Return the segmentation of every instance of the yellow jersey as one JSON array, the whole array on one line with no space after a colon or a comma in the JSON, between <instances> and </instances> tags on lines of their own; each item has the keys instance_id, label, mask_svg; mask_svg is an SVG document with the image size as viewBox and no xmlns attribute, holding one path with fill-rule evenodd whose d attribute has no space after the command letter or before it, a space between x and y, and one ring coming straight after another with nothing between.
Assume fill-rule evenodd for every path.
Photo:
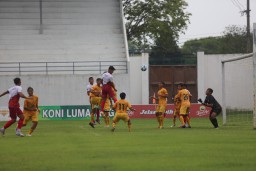
<instances>
[{"instance_id":1,"label":"yellow jersey","mask_svg":"<svg viewBox=\"0 0 256 171\"><path fill-rule=\"evenodd\" d=\"M132 108L132 107L128 101L123 99L119 100L114 104L113 109L117 110L116 111L116 113L126 113L127 112L127 108Z\"/></svg>"},{"instance_id":2,"label":"yellow jersey","mask_svg":"<svg viewBox=\"0 0 256 171\"><path fill-rule=\"evenodd\" d=\"M38 97L34 95L33 95L31 99L25 99L24 104L24 112L23 110L24 114L36 114L37 112L38 111L34 111L26 110L26 108L32 109L30 108L38 108Z\"/></svg>"},{"instance_id":3,"label":"yellow jersey","mask_svg":"<svg viewBox=\"0 0 256 171\"><path fill-rule=\"evenodd\" d=\"M165 88L161 88L158 92L157 94L158 96L159 102L157 102L161 105L166 105L167 103L167 98L165 97L161 97L163 96L167 96L168 94L167 90Z\"/></svg>"},{"instance_id":4,"label":"yellow jersey","mask_svg":"<svg viewBox=\"0 0 256 171\"><path fill-rule=\"evenodd\" d=\"M98 84L94 85L91 87L90 97L99 97L99 95L96 95L91 92L97 92L101 93L102 91L102 87L97 85Z\"/></svg>"},{"instance_id":5,"label":"yellow jersey","mask_svg":"<svg viewBox=\"0 0 256 171\"><path fill-rule=\"evenodd\" d=\"M181 102L181 106L184 105L190 105L190 97L192 96L188 90L186 89L182 89L182 91L181 89L177 95Z\"/></svg>"},{"instance_id":6,"label":"yellow jersey","mask_svg":"<svg viewBox=\"0 0 256 171\"><path fill-rule=\"evenodd\" d=\"M176 94L174 98L174 103L175 109L180 109L181 105L181 102L178 94Z\"/></svg>"}]
</instances>

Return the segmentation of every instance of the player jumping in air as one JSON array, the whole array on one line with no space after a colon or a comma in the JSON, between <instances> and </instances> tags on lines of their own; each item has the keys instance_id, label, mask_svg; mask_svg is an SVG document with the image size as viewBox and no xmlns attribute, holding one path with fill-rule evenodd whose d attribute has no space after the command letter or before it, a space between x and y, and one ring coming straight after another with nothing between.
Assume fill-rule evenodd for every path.
<instances>
[{"instance_id":1,"label":"player jumping in air","mask_svg":"<svg viewBox=\"0 0 256 171\"><path fill-rule=\"evenodd\" d=\"M110 119L109 114L111 110L112 102L110 98L108 97L106 100L104 107L103 114L102 112L102 116L104 119L105 123L105 127L108 128L110 123ZM117 95L115 91L113 90L115 94L116 99L117 97Z\"/></svg>"},{"instance_id":2,"label":"player jumping in air","mask_svg":"<svg viewBox=\"0 0 256 171\"><path fill-rule=\"evenodd\" d=\"M179 118L180 117L179 113L180 113L181 102L178 96L178 94L181 89L181 85L178 85L177 92L177 93L174 98L174 106L175 110L174 108L173 124L171 127L175 127L176 125L176 118L178 117Z\"/></svg>"},{"instance_id":3,"label":"player jumping in air","mask_svg":"<svg viewBox=\"0 0 256 171\"><path fill-rule=\"evenodd\" d=\"M18 125L17 126L16 131L16 135L22 137L25 135L21 132L21 129L23 124L24 118L23 112L20 110L20 106L19 101L20 97L27 99L31 99L28 97L27 97L22 93L21 80L20 78L15 78L14 81L15 86L14 86L10 88L6 91L0 95L0 97L5 96L3 95L9 94L9 105L8 103L10 115L11 120L10 120L5 124L3 128L0 129L0 132L4 135L6 129L16 122L17 116L19 117Z\"/></svg>"},{"instance_id":4,"label":"player jumping in air","mask_svg":"<svg viewBox=\"0 0 256 171\"><path fill-rule=\"evenodd\" d=\"M87 90L87 95L89 96L89 100L91 107L92 110L91 98L90 95L91 89L94 84L94 80L93 77L89 77L89 83L86 88ZM100 116L99 112L97 113L96 114L96 120L99 124L99 120ZM92 112L91 110L91 114L92 116ZM95 125L95 120L94 123Z\"/></svg>"},{"instance_id":5,"label":"player jumping in air","mask_svg":"<svg viewBox=\"0 0 256 171\"><path fill-rule=\"evenodd\" d=\"M131 111L135 111L127 100L125 100L126 96L126 95L123 91L120 95L120 97L121 99L116 102L113 107L114 110L116 110L116 113L113 120L112 129L111 131L114 132L116 127L116 124L120 121L118 120L122 120L128 123L128 129L130 133L131 129L131 121L127 113L127 111L128 107Z\"/></svg>"},{"instance_id":6,"label":"player jumping in air","mask_svg":"<svg viewBox=\"0 0 256 171\"><path fill-rule=\"evenodd\" d=\"M113 80L113 76L112 75L115 70L116 69L112 66L109 66L108 72L105 72L102 77L103 82L102 93L101 109L102 111L104 110L104 106L107 98L109 97L109 98L113 99L114 103L117 101L117 97L116 99L114 91L117 91L114 84Z\"/></svg>"},{"instance_id":7,"label":"player jumping in air","mask_svg":"<svg viewBox=\"0 0 256 171\"><path fill-rule=\"evenodd\" d=\"M92 86L91 88L90 95L92 111L91 114L91 119L89 125L94 128L94 116L95 112L97 114L99 113L99 109L100 105L99 107L101 100L101 94L102 90L101 83L102 82L101 78L97 78L96 83L97 81L97 84ZM97 122L100 123L99 118L97 118Z\"/></svg>"},{"instance_id":8,"label":"player jumping in air","mask_svg":"<svg viewBox=\"0 0 256 171\"><path fill-rule=\"evenodd\" d=\"M180 113L180 119L182 126L181 124L180 128L186 128L185 122L187 122L188 126L188 128L191 128L189 115L190 107L190 97L192 96L188 90L186 88L185 90L185 85L182 83L180 83L181 89L178 94L178 98L179 98L181 102Z\"/></svg>"},{"instance_id":9,"label":"player jumping in air","mask_svg":"<svg viewBox=\"0 0 256 171\"><path fill-rule=\"evenodd\" d=\"M34 95L33 94L33 89L32 87L28 87L27 91L29 96L32 99L26 99L24 102L24 111L23 109L24 116L25 120L24 118L23 126L26 126L28 122L28 121L32 120L33 124L30 129L27 135L27 136L31 136L33 131L35 130L38 124L38 114L40 111L38 107L38 97Z\"/></svg>"},{"instance_id":10,"label":"player jumping in air","mask_svg":"<svg viewBox=\"0 0 256 171\"><path fill-rule=\"evenodd\" d=\"M158 100L158 105L156 109L156 117L159 124L158 128L162 129L163 128L164 120L164 114L166 110L167 102L168 93L166 89L164 88L165 84L164 82L160 82L158 85L159 89L159 91L158 91L156 100ZM156 97L152 97L150 98L154 98Z\"/></svg>"},{"instance_id":11,"label":"player jumping in air","mask_svg":"<svg viewBox=\"0 0 256 171\"><path fill-rule=\"evenodd\" d=\"M216 130L219 126L218 127L218 122L216 118L222 111L222 107L221 106L217 101L212 95L213 91L213 89L209 88L206 91L206 97L203 103L201 99L198 99L199 102L208 107L211 107L212 108L210 112L209 118L215 129L216 127Z\"/></svg>"}]
</instances>

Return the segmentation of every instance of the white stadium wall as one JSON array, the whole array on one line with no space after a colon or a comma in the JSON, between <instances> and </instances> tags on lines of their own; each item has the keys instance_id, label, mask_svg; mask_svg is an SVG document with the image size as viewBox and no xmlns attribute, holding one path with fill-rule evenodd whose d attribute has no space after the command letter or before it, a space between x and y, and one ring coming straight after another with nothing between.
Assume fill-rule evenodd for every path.
<instances>
[{"instance_id":1,"label":"white stadium wall","mask_svg":"<svg viewBox=\"0 0 256 171\"><path fill-rule=\"evenodd\" d=\"M226 104L227 108L234 109L247 109L252 110L253 106L253 63L252 58L249 58L238 61L225 64L226 86ZM226 55L221 54L207 55L202 52L197 52L197 61L198 83L198 97L205 98L205 91L207 88L211 88L215 91L213 94L218 101L222 104L222 71L221 60L226 59L237 57L243 54L224 54Z\"/></svg>"},{"instance_id":2,"label":"white stadium wall","mask_svg":"<svg viewBox=\"0 0 256 171\"><path fill-rule=\"evenodd\" d=\"M35 94L39 96L39 104L42 106L77 105L89 105L88 97L86 93L86 86L88 83L88 78L91 76L95 78L101 77L101 75L83 75L79 74L71 75L65 75L60 75L15 75L10 75L0 76L0 91L2 92L6 90L13 85L13 78L20 77L22 80L23 93L27 94L26 89L30 86L34 87ZM140 69L142 63L148 65L148 54L144 54L141 56L131 58L130 63L128 63L128 73L120 74L116 73L113 74L117 89L119 94L121 92L126 92L128 100L133 104L148 104L148 70L143 72ZM8 103L8 96L3 96L5 97L0 98L0 106L6 107ZM23 104L23 100L21 100L21 105Z\"/></svg>"}]
</instances>

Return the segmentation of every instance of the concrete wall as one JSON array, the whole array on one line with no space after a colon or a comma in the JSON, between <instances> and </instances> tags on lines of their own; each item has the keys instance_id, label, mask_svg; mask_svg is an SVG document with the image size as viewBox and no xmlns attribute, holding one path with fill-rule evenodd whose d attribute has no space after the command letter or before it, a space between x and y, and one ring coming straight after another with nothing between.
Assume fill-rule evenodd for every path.
<instances>
[{"instance_id":1,"label":"concrete wall","mask_svg":"<svg viewBox=\"0 0 256 171\"><path fill-rule=\"evenodd\" d=\"M27 94L26 90L28 86L32 86L34 88L35 94L39 96L39 105L80 105L89 104L88 97L86 93L86 86L88 83L88 77L93 76L95 79L102 76L101 75L21 75L23 76L15 75L6 75L4 76L0 76L0 92L6 91L9 87L13 86L13 78L20 77L22 80L23 93ZM129 66L127 74L113 74L117 89L119 94L121 92L126 92L128 100L133 104L148 104L148 70L143 73L140 69L142 64L148 64L148 54L143 54L142 56L132 57L130 63L127 65ZM0 98L0 106L7 106L8 102L8 96L3 96L5 97ZM23 105L23 99L20 104Z\"/></svg>"},{"instance_id":2,"label":"concrete wall","mask_svg":"<svg viewBox=\"0 0 256 171\"><path fill-rule=\"evenodd\" d=\"M130 72L130 78L131 98L131 102L133 102L133 104L148 104L149 92L149 72L148 68L147 71L141 71L141 66L144 64L148 66L149 66L149 58L148 54L142 54L142 56L136 56L130 57L130 65L131 63Z\"/></svg>"},{"instance_id":3,"label":"concrete wall","mask_svg":"<svg viewBox=\"0 0 256 171\"><path fill-rule=\"evenodd\" d=\"M252 109L253 105L253 63L252 58L247 58L249 59L244 59L239 61L227 63L225 65L225 70L226 78L225 82L226 86L226 104L227 108L240 109ZM213 94L218 101L222 104L222 76L221 59L228 59L240 56L243 54L210 55L206 55L202 52L198 52L197 62L198 80L198 97L205 98L205 91L208 87L213 88L214 92Z\"/></svg>"}]
</instances>

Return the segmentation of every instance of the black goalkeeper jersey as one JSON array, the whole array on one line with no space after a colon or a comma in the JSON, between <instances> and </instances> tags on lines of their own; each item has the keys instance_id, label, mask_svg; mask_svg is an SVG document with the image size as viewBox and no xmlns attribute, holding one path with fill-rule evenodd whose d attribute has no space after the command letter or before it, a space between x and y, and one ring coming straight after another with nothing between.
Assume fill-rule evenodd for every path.
<instances>
[{"instance_id":1,"label":"black goalkeeper jersey","mask_svg":"<svg viewBox=\"0 0 256 171\"><path fill-rule=\"evenodd\" d=\"M212 95L208 95L208 97L207 95L204 101L204 103L208 104L212 104L213 105L212 110L221 109L221 106L217 101Z\"/></svg>"}]
</instances>

